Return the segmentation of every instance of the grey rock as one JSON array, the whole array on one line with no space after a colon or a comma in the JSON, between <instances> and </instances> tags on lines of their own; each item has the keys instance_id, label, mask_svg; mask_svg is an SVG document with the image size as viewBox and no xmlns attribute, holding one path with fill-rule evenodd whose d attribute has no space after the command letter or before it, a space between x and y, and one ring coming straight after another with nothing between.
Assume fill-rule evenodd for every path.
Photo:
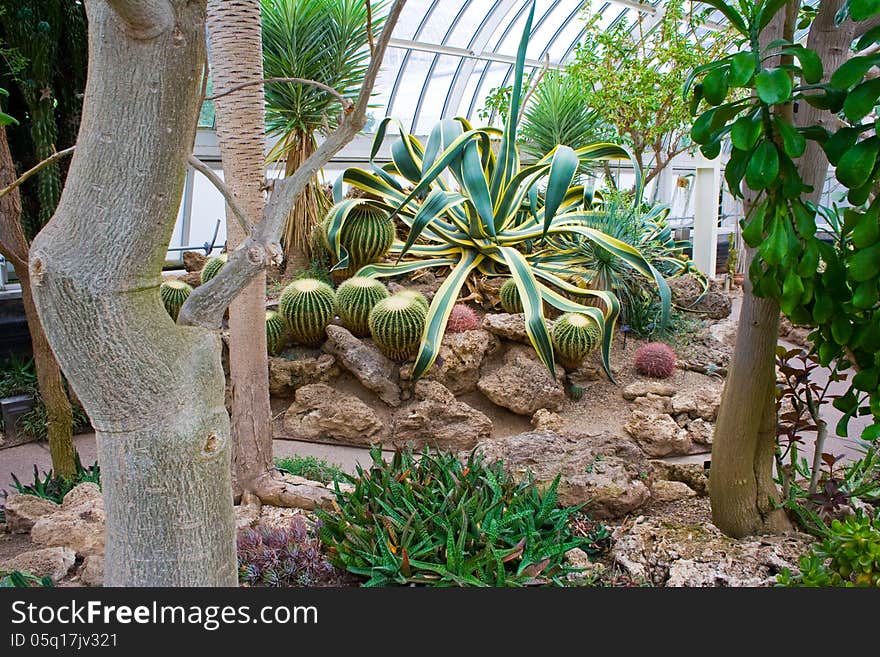
<instances>
[{"instance_id":1,"label":"grey rock","mask_svg":"<svg viewBox=\"0 0 880 657\"><path fill-rule=\"evenodd\" d=\"M364 387L376 393L382 401L395 408L401 404L400 388L397 381L398 371L396 364L382 354L378 348L370 342L360 340L343 327L331 325L326 328L328 338L323 347L326 352L334 356L340 365L354 375Z\"/></svg>"},{"instance_id":2,"label":"grey rock","mask_svg":"<svg viewBox=\"0 0 880 657\"><path fill-rule=\"evenodd\" d=\"M105 545L105 512L102 497L93 498L89 497L79 504L71 505L52 514L44 516L35 523L31 531L31 538L34 543L50 547L70 547L80 556L95 554L103 554Z\"/></svg>"},{"instance_id":3,"label":"grey rock","mask_svg":"<svg viewBox=\"0 0 880 657\"><path fill-rule=\"evenodd\" d=\"M494 403L522 415L532 415L539 409L557 410L565 401L565 393L562 384L566 372L559 365L555 365L555 379L530 348L516 346L505 354L504 363L496 369L482 375L478 382L478 389Z\"/></svg>"},{"instance_id":4,"label":"grey rock","mask_svg":"<svg viewBox=\"0 0 880 657\"><path fill-rule=\"evenodd\" d=\"M482 327L483 329L501 338L520 343L530 345L531 343L525 328L524 314L490 313L484 316ZM550 320L545 320L548 330L552 328L554 322Z\"/></svg>"},{"instance_id":5,"label":"grey rock","mask_svg":"<svg viewBox=\"0 0 880 657\"><path fill-rule=\"evenodd\" d=\"M677 387L673 384L669 382L644 380L640 380L627 385L622 391L622 395L624 399L631 401L650 394L658 396L669 397L677 393Z\"/></svg>"},{"instance_id":6,"label":"grey rock","mask_svg":"<svg viewBox=\"0 0 880 657\"><path fill-rule=\"evenodd\" d=\"M10 533L24 534L29 532L37 520L44 516L54 513L60 509L60 505L54 503L49 500L32 495L13 493L8 496L5 503L5 511L7 528Z\"/></svg>"},{"instance_id":7,"label":"grey rock","mask_svg":"<svg viewBox=\"0 0 880 657\"><path fill-rule=\"evenodd\" d=\"M658 457L689 454L692 444L686 430L679 427L673 418L666 414L657 414L634 411L624 428L636 441L642 449L649 456Z\"/></svg>"},{"instance_id":8,"label":"grey rock","mask_svg":"<svg viewBox=\"0 0 880 657\"><path fill-rule=\"evenodd\" d=\"M76 555L73 549L65 547L49 547L24 552L0 562L0 571L19 571L30 574L38 578L49 577L56 583L64 577L75 563Z\"/></svg>"},{"instance_id":9,"label":"grey rock","mask_svg":"<svg viewBox=\"0 0 880 657\"><path fill-rule=\"evenodd\" d=\"M323 383L305 385L296 391L294 403L287 410L283 419L283 429L289 438L311 441L327 441L360 446L381 442L384 431L384 425L373 410L357 397L338 391Z\"/></svg>"},{"instance_id":10,"label":"grey rock","mask_svg":"<svg viewBox=\"0 0 880 657\"><path fill-rule=\"evenodd\" d=\"M80 573L80 579L81 583L88 587L102 587L104 579L104 558L103 554L88 555L84 560L82 569Z\"/></svg>"},{"instance_id":11,"label":"grey rock","mask_svg":"<svg viewBox=\"0 0 880 657\"><path fill-rule=\"evenodd\" d=\"M476 389L480 375L480 368L486 358L497 351L500 346L498 337L484 330L479 329L455 333L447 333L443 338L437 359L423 378L441 383L455 395L467 393ZM413 364L407 363L400 370L401 379L411 380Z\"/></svg>"},{"instance_id":12,"label":"grey rock","mask_svg":"<svg viewBox=\"0 0 880 657\"><path fill-rule=\"evenodd\" d=\"M652 483L651 490L654 499L660 502L671 502L691 497L695 497L698 494L686 484L678 481L659 480Z\"/></svg>"},{"instance_id":13,"label":"grey rock","mask_svg":"<svg viewBox=\"0 0 880 657\"><path fill-rule=\"evenodd\" d=\"M721 403L722 387L716 384L708 384L690 391L679 393L672 397L673 414L687 413L691 418L700 418L707 421L714 422L717 418L717 414Z\"/></svg>"},{"instance_id":14,"label":"grey rock","mask_svg":"<svg viewBox=\"0 0 880 657\"><path fill-rule=\"evenodd\" d=\"M270 395L281 397L288 397L293 395L297 389L303 386L316 383L326 383L335 379L340 373L333 356L310 350L288 351L292 358L269 356L269 383Z\"/></svg>"}]
</instances>

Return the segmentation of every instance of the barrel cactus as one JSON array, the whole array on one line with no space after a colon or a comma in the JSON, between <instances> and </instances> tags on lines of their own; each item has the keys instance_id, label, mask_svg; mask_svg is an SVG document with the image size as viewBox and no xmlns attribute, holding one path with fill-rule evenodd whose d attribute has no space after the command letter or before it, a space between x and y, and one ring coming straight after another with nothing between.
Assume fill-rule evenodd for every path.
<instances>
[{"instance_id":1,"label":"barrel cactus","mask_svg":"<svg viewBox=\"0 0 880 657\"><path fill-rule=\"evenodd\" d=\"M504 311L511 314L522 313L523 309L518 290L513 279L509 277L501 287L499 293L501 305Z\"/></svg>"},{"instance_id":2,"label":"barrel cactus","mask_svg":"<svg viewBox=\"0 0 880 657\"><path fill-rule=\"evenodd\" d=\"M177 280L167 280L160 285L160 295L163 303L167 311L172 318L176 323L180 309L192 291L192 287L183 281Z\"/></svg>"},{"instance_id":3,"label":"barrel cactus","mask_svg":"<svg viewBox=\"0 0 880 657\"><path fill-rule=\"evenodd\" d=\"M388 297L389 293L385 285L378 280L364 277L353 277L340 284L337 290L337 309L341 323L355 335L360 336L369 335L369 315L376 303Z\"/></svg>"},{"instance_id":4,"label":"barrel cactus","mask_svg":"<svg viewBox=\"0 0 880 657\"><path fill-rule=\"evenodd\" d=\"M656 378L667 378L674 373L676 365L676 356L674 350L667 344L659 342L651 342L643 345L637 349L634 355L634 365L639 374Z\"/></svg>"},{"instance_id":5,"label":"barrel cactus","mask_svg":"<svg viewBox=\"0 0 880 657\"><path fill-rule=\"evenodd\" d=\"M332 288L325 283L316 279L305 278L293 282L284 289L279 301L279 312L286 322L294 341L305 346L319 346L324 339L326 327L335 316L336 296Z\"/></svg>"},{"instance_id":6,"label":"barrel cactus","mask_svg":"<svg viewBox=\"0 0 880 657\"><path fill-rule=\"evenodd\" d=\"M479 329L481 321L473 309L463 303L458 303L453 308L447 321L447 325L446 329L447 333L461 333L467 331Z\"/></svg>"},{"instance_id":7,"label":"barrel cactus","mask_svg":"<svg viewBox=\"0 0 880 657\"><path fill-rule=\"evenodd\" d=\"M567 369L575 369L580 366L586 356L599 346L601 339L601 330L597 322L590 316L579 313L566 313L557 319L551 332L552 342L560 364Z\"/></svg>"},{"instance_id":8,"label":"barrel cactus","mask_svg":"<svg viewBox=\"0 0 880 657\"><path fill-rule=\"evenodd\" d=\"M341 229L340 236L340 244L347 252L349 256L348 266L344 269L334 271L333 275L338 281L353 275L364 266L378 261L389 252L395 236L394 225L386 211L371 205L359 204L351 210ZM325 232L327 227L325 222Z\"/></svg>"},{"instance_id":9,"label":"barrel cactus","mask_svg":"<svg viewBox=\"0 0 880 657\"><path fill-rule=\"evenodd\" d=\"M369 317L369 326L374 342L387 357L393 360L405 360L413 357L417 353L426 322L427 310L417 301L397 294L378 302L371 311Z\"/></svg>"},{"instance_id":10,"label":"barrel cactus","mask_svg":"<svg viewBox=\"0 0 880 657\"><path fill-rule=\"evenodd\" d=\"M277 311L267 310L265 316L267 345L267 349L270 354L274 355L280 352L286 345L289 339L289 331L283 317Z\"/></svg>"},{"instance_id":11,"label":"barrel cactus","mask_svg":"<svg viewBox=\"0 0 880 657\"><path fill-rule=\"evenodd\" d=\"M203 284L215 277L226 263L228 257L226 253L209 258L206 262L201 271L200 279Z\"/></svg>"},{"instance_id":12,"label":"barrel cactus","mask_svg":"<svg viewBox=\"0 0 880 657\"><path fill-rule=\"evenodd\" d=\"M427 313L429 306L427 298L419 291L412 289L405 289L395 293L395 296L399 296L404 298L413 300L423 307Z\"/></svg>"}]
</instances>

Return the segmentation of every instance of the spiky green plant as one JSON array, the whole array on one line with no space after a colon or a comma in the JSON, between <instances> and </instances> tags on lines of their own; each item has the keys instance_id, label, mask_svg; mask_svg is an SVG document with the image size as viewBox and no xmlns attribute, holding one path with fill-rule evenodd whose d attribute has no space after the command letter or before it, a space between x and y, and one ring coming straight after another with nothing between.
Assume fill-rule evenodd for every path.
<instances>
[{"instance_id":1,"label":"spiky green plant","mask_svg":"<svg viewBox=\"0 0 880 657\"><path fill-rule=\"evenodd\" d=\"M374 342L387 357L393 360L406 360L416 355L425 325L427 313L422 305L415 300L395 295L378 302L369 314L369 328Z\"/></svg>"},{"instance_id":2,"label":"spiky green plant","mask_svg":"<svg viewBox=\"0 0 880 657\"><path fill-rule=\"evenodd\" d=\"M347 278L366 265L377 262L390 251L395 235L395 230L388 211L379 207L367 199L349 199L334 206L325 220L324 227L328 244L332 252L340 254L331 271L337 279Z\"/></svg>"},{"instance_id":3,"label":"spiky green plant","mask_svg":"<svg viewBox=\"0 0 880 657\"><path fill-rule=\"evenodd\" d=\"M592 317L581 313L566 313L557 319L551 332L552 341L560 364L567 369L575 369L580 366L584 358L599 346L601 339L601 329Z\"/></svg>"},{"instance_id":4,"label":"spiky green plant","mask_svg":"<svg viewBox=\"0 0 880 657\"><path fill-rule=\"evenodd\" d=\"M265 316L267 347L268 353L272 355L276 355L287 345L290 335L287 325L284 319L278 312L271 310L267 310Z\"/></svg>"},{"instance_id":5,"label":"spiky green plant","mask_svg":"<svg viewBox=\"0 0 880 657\"><path fill-rule=\"evenodd\" d=\"M192 287L183 281L177 280L166 280L160 286L160 295L166 310L176 323L180 309L192 291Z\"/></svg>"},{"instance_id":6,"label":"spiky green plant","mask_svg":"<svg viewBox=\"0 0 880 657\"><path fill-rule=\"evenodd\" d=\"M203 284L215 277L227 262L228 254L224 253L217 256L213 256L206 261L201 271L200 276L201 282Z\"/></svg>"},{"instance_id":7,"label":"spiky green plant","mask_svg":"<svg viewBox=\"0 0 880 657\"><path fill-rule=\"evenodd\" d=\"M354 100L359 92L368 65L370 36L367 17L368 5L361 0L262 0L264 73L266 77L295 77L318 81L340 92L344 97ZM316 134L329 134L337 126L341 108L337 99L323 90L309 85L286 83L266 84L266 122L269 135L278 138L277 146L270 152L269 160L285 162L285 175L291 175L317 148ZM308 238L312 227L318 225L330 203L314 178L301 195L288 218L282 240L286 259L308 247ZM384 23L381 1L372 4L372 35L377 37Z\"/></svg>"},{"instance_id":8,"label":"spiky green plant","mask_svg":"<svg viewBox=\"0 0 880 657\"><path fill-rule=\"evenodd\" d=\"M405 289L397 292L394 295L413 300L422 305L427 313L429 306L426 296L417 290L411 289Z\"/></svg>"},{"instance_id":9,"label":"spiky green plant","mask_svg":"<svg viewBox=\"0 0 880 657\"><path fill-rule=\"evenodd\" d=\"M612 293L581 289L565 280L576 262L573 256L566 265L541 263L539 256L550 247L546 237L577 233L649 272L650 266L636 249L582 224L580 219L586 196L583 186L571 186L579 166L596 160L632 159L625 147L604 142L575 149L561 145L532 165L521 167L517 145L517 118L521 102L526 48L534 15L534 2L530 6L516 60L513 89L504 132L491 128L474 129L465 119L443 119L432 131L424 146L397 121L401 139L391 146L392 163L367 169L348 168L334 186L334 196L341 205L344 182L370 195L372 203L384 206L410 228L406 241L391 246L398 262L367 265L357 275L374 277L395 276L421 269L440 267L452 268L432 300L413 372L414 380L423 376L436 360L450 313L467 278L476 271L488 276L509 275L514 279L522 301L527 334L543 363L552 371L554 367L553 348L543 314L544 301L565 312L580 312L592 315L603 330L603 365L610 376L610 349L620 305ZM378 154L392 120L386 117L377 127L372 155ZM581 298L597 297L603 300L603 309L586 307L565 297L565 292ZM331 219L328 234L341 228L341 219ZM329 241L337 258L342 255L338 242ZM636 190L641 190L641 170L636 166ZM445 175L449 175L461 191L453 191Z\"/></svg>"},{"instance_id":10,"label":"spiky green plant","mask_svg":"<svg viewBox=\"0 0 880 657\"><path fill-rule=\"evenodd\" d=\"M353 277L341 283L337 289L337 311L342 324L355 335L363 337L369 335L369 313L378 302L390 296L388 291L384 284L375 279L360 277Z\"/></svg>"},{"instance_id":11,"label":"spiky green plant","mask_svg":"<svg viewBox=\"0 0 880 657\"><path fill-rule=\"evenodd\" d=\"M499 295L502 308L506 313L514 314L523 312L523 307L519 297L519 294L516 283L513 278L508 278L500 288Z\"/></svg>"},{"instance_id":12,"label":"spiky green plant","mask_svg":"<svg viewBox=\"0 0 880 657\"><path fill-rule=\"evenodd\" d=\"M324 339L326 327L334 317L336 304L336 295L332 288L325 283L316 279L300 279L287 286L280 297L278 310L287 323L294 341L305 346L319 346Z\"/></svg>"}]
</instances>

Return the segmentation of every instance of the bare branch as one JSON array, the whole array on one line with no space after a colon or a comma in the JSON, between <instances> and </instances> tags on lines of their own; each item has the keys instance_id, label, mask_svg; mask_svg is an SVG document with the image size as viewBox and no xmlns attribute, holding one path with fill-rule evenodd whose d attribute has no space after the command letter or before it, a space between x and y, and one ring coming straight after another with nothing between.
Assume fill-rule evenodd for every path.
<instances>
[{"instance_id":1,"label":"bare branch","mask_svg":"<svg viewBox=\"0 0 880 657\"><path fill-rule=\"evenodd\" d=\"M209 166L194 156L190 154L188 162L192 167L206 177L223 196L228 206L232 209L233 213L246 234L250 234L252 230L252 226L239 206L231 193L224 183Z\"/></svg>"},{"instance_id":2,"label":"bare branch","mask_svg":"<svg viewBox=\"0 0 880 657\"><path fill-rule=\"evenodd\" d=\"M876 16L865 21L857 23L854 32L854 38L859 38L863 36L872 29L880 25L880 16Z\"/></svg>"},{"instance_id":3,"label":"bare branch","mask_svg":"<svg viewBox=\"0 0 880 657\"><path fill-rule=\"evenodd\" d=\"M33 167L24 173L17 179L9 185L0 190L0 198L4 197L42 169L55 163L74 152L75 146L70 147L55 153L51 156L43 160Z\"/></svg>"},{"instance_id":4,"label":"bare branch","mask_svg":"<svg viewBox=\"0 0 880 657\"><path fill-rule=\"evenodd\" d=\"M131 36L137 39L151 39L163 33L174 25L175 20L173 8L168 0L107 0L108 3L125 23Z\"/></svg>"},{"instance_id":5,"label":"bare branch","mask_svg":"<svg viewBox=\"0 0 880 657\"><path fill-rule=\"evenodd\" d=\"M365 124L367 110L375 83L389 42L406 0L395 0L387 16L381 33L376 43L356 104L350 112L344 114L339 125L292 175L275 183L274 190L265 207L262 220L256 224L250 236L240 247L230 254L227 263L216 276L207 283L196 288L179 311L178 323L184 325L197 325L215 329L219 325L224 309L261 269L280 258L279 240L287 217L293 205L308 183L335 154L355 137Z\"/></svg>"},{"instance_id":6,"label":"bare branch","mask_svg":"<svg viewBox=\"0 0 880 657\"><path fill-rule=\"evenodd\" d=\"M371 57L374 56L375 47L373 35L372 9L370 0L365 0L367 35Z\"/></svg>"},{"instance_id":7,"label":"bare branch","mask_svg":"<svg viewBox=\"0 0 880 657\"><path fill-rule=\"evenodd\" d=\"M344 96L337 90L327 85L317 81L308 79L293 77L275 77L271 78L259 79L237 83L224 91L204 98L205 101L212 101L230 94L247 87L255 85L261 85L271 83L293 83L306 85L315 87L324 91L336 98L342 104L344 111L349 111L353 105L352 101Z\"/></svg>"}]
</instances>

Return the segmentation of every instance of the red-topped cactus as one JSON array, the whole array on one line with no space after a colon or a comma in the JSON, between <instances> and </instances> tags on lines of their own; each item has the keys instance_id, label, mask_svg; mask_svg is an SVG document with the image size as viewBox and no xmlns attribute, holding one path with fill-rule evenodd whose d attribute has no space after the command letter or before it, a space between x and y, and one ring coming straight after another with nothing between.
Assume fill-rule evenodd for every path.
<instances>
[{"instance_id":1,"label":"red-topped cactus","mask_svg":"<svg viewBox=\"0 0 880 657\"><path fill-rule=\"evenodd\" d=\"M673 374L676 366L676 355L672 348L664 343L652 342L638 348L634 356L634 365L639 374L655 378L667 378Z\"/></svg>"},{"instance_id":2,"label":"red-topped cactus","mask_svg":"<svg viewBox=\"0 0 880 657\"><path fill-rule=\"evenodd\" d=\"M478 329L480 326L480 319L474 310L465 304L459 303L454 306L450 314L447 324L447 332L454 333L461 333L466 331Z\"/></svg>"}]
</instances>

